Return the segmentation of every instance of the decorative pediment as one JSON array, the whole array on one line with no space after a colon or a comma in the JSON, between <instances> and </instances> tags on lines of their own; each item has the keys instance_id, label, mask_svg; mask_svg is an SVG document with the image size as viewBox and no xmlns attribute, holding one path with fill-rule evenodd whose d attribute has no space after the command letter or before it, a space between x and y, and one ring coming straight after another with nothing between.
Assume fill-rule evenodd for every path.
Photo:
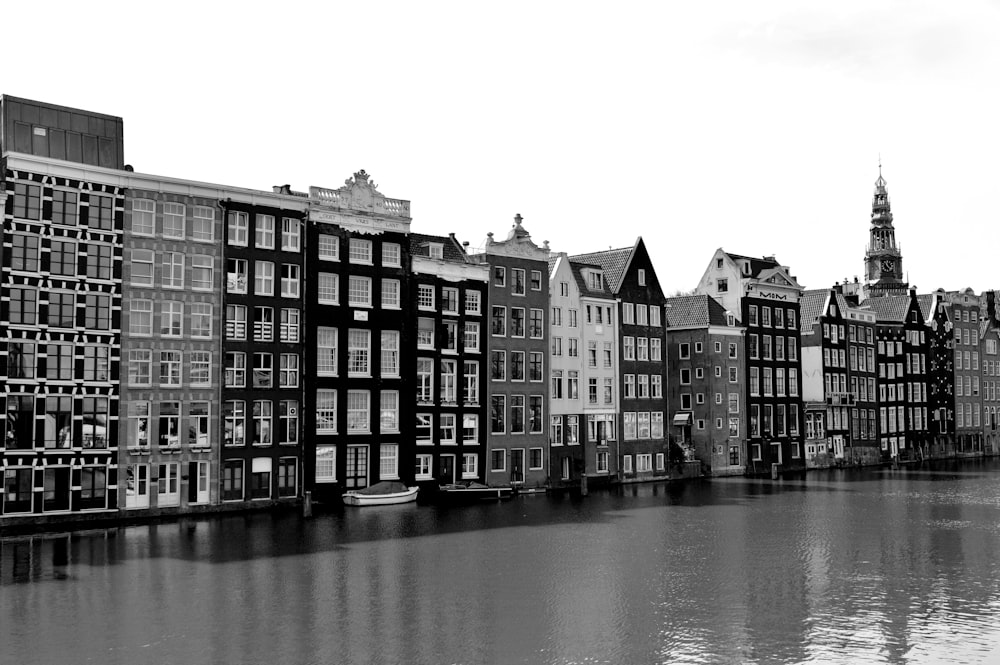
<instances>
[{"instance_id":1,"label":"decorative pediment","mask_svg":"<svg viewBox=\"0 0 1000 665\"><path fill-rule=\"evenodd\" d=\"M380 193L368 174L362 169L351 178L346 179L344 186L336 189L310 187L310 198L312 202L323 206L395 218L404 218L408 220L410 216L410 201L389 198Z\"/></svg>"}]
</instances>

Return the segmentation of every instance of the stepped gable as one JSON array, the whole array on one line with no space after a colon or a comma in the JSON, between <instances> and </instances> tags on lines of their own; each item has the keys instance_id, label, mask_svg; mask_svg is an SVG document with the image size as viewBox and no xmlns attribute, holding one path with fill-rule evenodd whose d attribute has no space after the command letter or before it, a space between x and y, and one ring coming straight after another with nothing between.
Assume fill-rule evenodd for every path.
<instances>
[{"instance_id":1,"label":"stepped gable","mask_svg":"<svg viewBox=\"0 0 1000 665\"><path fill-rule=\"evenodd\" d=\"M625 271L635 246L626 248L612 249L594 253L571 256L569 260L573 263L590 264L603 269L605 279L611 293L617 293L620 289Z\"/></svg>"}]
</instances>

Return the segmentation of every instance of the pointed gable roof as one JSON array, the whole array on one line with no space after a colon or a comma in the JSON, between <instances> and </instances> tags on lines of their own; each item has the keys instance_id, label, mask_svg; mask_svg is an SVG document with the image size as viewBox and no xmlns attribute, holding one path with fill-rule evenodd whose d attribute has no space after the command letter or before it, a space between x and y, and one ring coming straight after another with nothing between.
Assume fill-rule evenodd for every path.
<instances>
[{"instance_id":1,"label":"pointed gable roof","mask_svg":"<svg viewBox=\"0 0 1000 665\"><path fill-rule=\"evenodd\" d=\"M886 295L880 297L868 299L865 303L876 315L876 319L878 323L896 323L901 324L905 323L907 314L909 312L911 301L911 295Z\"/></svg>"},{"instance_id":2,"label":"pointed gable roof","mask_svg":"<svg viewBox=\"0 0 1000 665\"><path fill-rule=\"evenodd\" d=\"M675 297L666 299L666 326L675 328L690 327L728 326L727 313L723 306L713 298L705 294Z\"/></svg>"},{"instance_id":3,"label":"pointed gable roof","mask_svg":"<svg viewBox=\"0 0 1000 665\"><path fill-rule=\"evenodd\" d=\"M605 279L612 294L618 292L635 249L634 247L613 249L600 252L571 256L570 261L574 264L587 264L598 267L603 270Z\"/></svg>"}]
</instances>

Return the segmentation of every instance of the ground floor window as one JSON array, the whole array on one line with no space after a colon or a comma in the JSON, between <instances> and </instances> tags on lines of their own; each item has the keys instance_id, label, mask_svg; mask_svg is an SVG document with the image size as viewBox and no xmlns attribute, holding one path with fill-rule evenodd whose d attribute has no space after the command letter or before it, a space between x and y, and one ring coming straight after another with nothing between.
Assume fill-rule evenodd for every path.
<instances>
[{"instance_id":1,"label":"ground floor window","mask_svg":"<svg viewBox=\"0 0 1000 665\"><path fill-rule=\"evenodd\" d=\"M429 454L417 454L415 460L415 475L416 479L430 479L432 476L431 472L432 466L433 456Z\"/></svg>"},{"instance_id":2,"label":"ground floor window","mask_svg":"<svg viewBox=\"0 0 1000 665\"><path fill-rule=\"evenodd\" d=\"M175 463L158 464L157 490L158 492L158 506L179 506L179 465Z\"/></svg>"},{"instance_id":3,"label":"ground floor window","mask_svg":"<svg viewBox=\"0 0 1000 665\"><path fill-rule=\"evenodd\" d=\"M529 448L529 470L539 470L543 468L543 448Z\"/></svg>"},{"instance_id":4,"label":"ground floor window","mask_svg":"<svg viewBox=\"0 0 1000 665\"><path fill-rule=\"evenodd\" d=\"M622 467L624 473L631 473L633 469L632 462L632 455L624 455L622 462L623 462Z\"/></svg>"},{"instance_id":5,"label":"ground floor window","mask_svg":"<svg viewBox=\"0 0 1000 665\"><path fill-rule=\"evenodd\" d=\"M44 485L43 500L43 511L55 511L70 510L70 467L45 468L43 480Z\"/></svg>"},{"instance_id":6,"label":"ground floor window","mask_svg":"<svg viewBox=\"0 0 1000 665\"><path fill-rule=\"evenodd\" d=\"M462 460L462 475L463 479L469 479L476 478L478 474L478 455L474 453L464 453Z\"/></svg>"},{"instance_id":7,"label":"ground floor window","mask_svg":"<svg viewBox=\"0 0 1000 665\"><path fill-rule=\"evenodd\" d=\"M738 466L740 463L739 446L729 446L729 464L733 466Z\"/></svg>"},{"instance_id":8,"label":"ground floor window","mask_svg":"<svg viewBox=\"0 0 1000 665\"><path fill-rule=\"evenodd\" d=\"M382 480L399 478L398 469L398 444L382 444L380 447L380 463L379 476Z\"/></svg>"},{"instance_id":9,"label":"ground floor window","mask_svg":"<svg viewBox=\"0 0 1000 665\"><path fill-rule=\"evenodd\" d=\"M250 482L250 499L265 499L270 498L271 494L272 459L265 457L255 457L252 461L252 468Z\"/></svg>"},{"instance_id":10,"label":"ground floor window","mask_svg":"<svg viewBox=\"0 0 1000 665\"><path fill-rule=\"evenodd\" d=\"M762 459L761 454L761 444L757 443L753 443L755 444L751 444L752 458L755 461L759 461Z\"/></svg>"},{"instance_id":11,"label":"ground floor window","mask_svg":"<svg viewBox=\"0 0 1000 665\"><path fill-rule=\"evenodd\" d=\"M605 451L606 452L598 452L596 459L596 468L598 473L608 473L609 469L609 453Z\"/></svg>"},{"instance_id":12,"label":"ground floor window","mask_svg":"<svg viewBox=\"0 0 1000 665\"><path fill-rule=\"evenodd\" d=\"M652 454L638 454L636 457L636 472L647 472L652 471Z\"/></svg>"},{"instance_id":13,"label":"ground floor window","mask_svg":"<svg viewBox=\"0 0 1000 665\"><path fill-rule=\"evenodd\" d=\"M656 471L665 471L665 457L664 453L656 453Z\"/></svg>"},{"instance_id":14,"label":"ground floor window","mask_svg":"<svg viewBox=\"0 0 1000 665\"><path fill-rule=\"evenodd\" d=\"M4 470L3 514L22 512L30 512L32 508L32 470L29 466L25 468L8 468Z\"/></svg>"},{"instance_id":15,"label":"ground floor window","mask_svg":"<svg viewBox=\"0 0 1000 665\"><path fill-rule=\"evenodd\" d=\"M295 458L281 458L278 462L278 495L282 497L292 497L296 496L297 484L297 462Z\"/></svg>"},{"instance_id":16,"label":"ground floor window","mask_svg":"<svg viewBox=\"0 0 1000 665\"><path fill-rule=\"evenodd\" d=\"M491 451L491 472L502 472L506 470L506 451L503 449L499 449Z\"/></svg>"},{"instance_id":17,"label":"ground floor window","mask_svg":"<svg viewBox=\"0 0 1000 665\"><path fill-rule=\"evenodd\" d=\"M223 464L221 484L222 501L226 501L243 500L243 482L244 462L241 460L226 460Z\"/></svg>"},{"instance_id":18,"label":"ground floor window","mask_svg":"<svg viewBox=\"0 0 1000 665\"><path fill-rule=\"evenodd\" d=\"M800 457L800 444L797 442L791 442L791 458L796 459Z\"/></svg>"},{"instance_id":19,"label":"ground floor window","mask_svg":"<svg viewBox=\"0 0 1000 665\"><path fill-rule=\"evenodd\" d=\"M316 446L315 483L327 483L336 482L336 448L333 446Z\"/></svg>"},{"instance_id":20,"label":"ground floor window","mask_svg":"<svg viewBox=\"0 0 1000 665\"><path fill-rule=\"evenodd\" d=\"M107 471L105 467L90 466L82 468L81 480L80 509L99 509L107 507Z\"/></svg>"}]
</instances>

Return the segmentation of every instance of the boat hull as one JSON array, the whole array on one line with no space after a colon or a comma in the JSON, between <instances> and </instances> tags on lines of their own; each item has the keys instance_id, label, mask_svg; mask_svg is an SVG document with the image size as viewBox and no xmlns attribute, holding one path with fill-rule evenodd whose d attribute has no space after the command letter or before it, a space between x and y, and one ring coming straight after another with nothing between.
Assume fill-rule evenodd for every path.
<instances>
[{"instance_id":1,"label":"boat hull","mask_svg":"<svg viewBox=\"0 0 1000 665\"><path fill-rule=\"evenodd\" d=\"M410 487L406 491L383 494L361 494L350 490L343 495L343 501L345 505L356 506L367 506L400 504L412 502L416 500L419 487Z\"/></svg>"}]
</instances>

